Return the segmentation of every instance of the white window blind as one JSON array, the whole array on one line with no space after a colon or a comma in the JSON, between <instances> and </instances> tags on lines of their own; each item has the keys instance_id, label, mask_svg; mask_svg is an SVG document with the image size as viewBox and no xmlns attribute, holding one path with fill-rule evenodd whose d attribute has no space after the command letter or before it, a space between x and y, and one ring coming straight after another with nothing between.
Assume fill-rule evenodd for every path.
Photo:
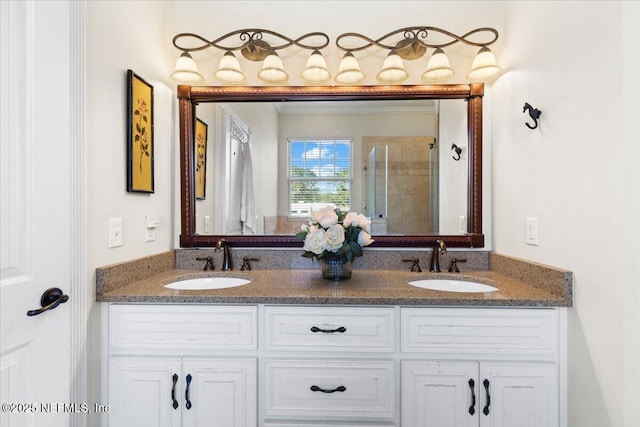
<instances>
[{"instance_id":1,"label":"white window blind","mask_svg":"<svg viewBox=\"0 0 640 427\"><path fill-rule=\"evenodd\" d=\"M289 216L308 217L312 211L327 206L337 207L343 210L349 210L351 203L352 169L352 141L348 139L289 139Z\"/></svg>"}]
</instances>

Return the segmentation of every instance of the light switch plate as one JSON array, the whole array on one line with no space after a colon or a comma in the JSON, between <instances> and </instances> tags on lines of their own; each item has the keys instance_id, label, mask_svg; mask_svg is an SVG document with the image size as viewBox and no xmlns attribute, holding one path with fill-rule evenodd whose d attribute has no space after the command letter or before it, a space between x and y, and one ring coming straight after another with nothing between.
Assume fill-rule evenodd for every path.
<instances>
[{"instance_id":1,"label":"light switch plate","mask_svg":"<svg viewBox=\"0 0 640 427\"><path fill-rule=\"evenodd\" d=\"M539 246L539 225L538 218L528 217L526 220L526 244L530 245Z\"/></svg>"},{"instance_id":2,"label":"light switch plate","mask_svg":"<svg viewBox=\"0 0 640 427\"><path fill-rule=\"evenodd\" d=\"M108 221L108 248L119 247L123 245L123 222L122 218L110 218Z\"/></svg>"}]
</instances>

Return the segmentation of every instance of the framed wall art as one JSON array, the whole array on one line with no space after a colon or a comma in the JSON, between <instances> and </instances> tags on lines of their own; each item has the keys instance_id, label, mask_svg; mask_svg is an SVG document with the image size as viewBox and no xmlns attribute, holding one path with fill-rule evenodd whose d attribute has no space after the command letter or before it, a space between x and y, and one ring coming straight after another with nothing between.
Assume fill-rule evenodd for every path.
<instances>
[{"instance_id":1,"label":"framed wall art","mask_svg":"<svg viewBox=\"0 0 640 427\"><path fill-rule=\"evenodd\" d=\"M205 199L206 191L206 159L207 147L208 125L200 119L196 119L195 136L195 152L196 170L195 172L196 176L195 185L196 187L195 192L196 198L201 200Z\"/></svg>"},{"instance_id":2,"label":"framed wall art","mask_svg":"<svg viewBox=\"0 0 640 427\"><path fill-rule=\"evenodd\" d=\"M154 193L154 154L153 87L131 70L127 70L127 192Z\"/></svg>"}]
</instances>

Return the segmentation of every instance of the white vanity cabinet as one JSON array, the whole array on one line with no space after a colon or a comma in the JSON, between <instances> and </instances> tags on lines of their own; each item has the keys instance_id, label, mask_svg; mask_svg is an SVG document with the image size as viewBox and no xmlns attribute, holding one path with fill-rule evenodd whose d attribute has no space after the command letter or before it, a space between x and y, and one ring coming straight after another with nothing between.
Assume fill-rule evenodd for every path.
<instances>
[{"instance_id":1,"label":"white vanity cabinet","mask_svg":"<svg viewBox=\"0 0 640 427\"><path fill-rule=\"evenodd\" d=\"M257 372L255 359L192 358L111 357L109 369L110 391L109 395L110 407L114 409L109 413L109 426L146 426L153 427L174 426L199 426L208 425L213 421L217 425L233 427L255 426L256 411L255 386Z\"/></svg>"},{"instance_id":2,"label":"white vanity cabinet","mask_svg":"<svg viewBox=\"0 0 640 427\"><path fill-rule=\"evenodd\" d=\"M169 305L137 305L111 304L109 311L109 404L108 427L161 427L217 425L231 427L255 427L257 421L257 306L191 306Z\"/></svg>"},{"instance_id":3,"label":"white vanity cabinet","mask_svg":"<svg viewBox=\"0 0 640 427\"><path fill-rule=\"evenodd\" d=\"M439 427L443 426L458 427L539 426L552 427L558 425L557 365L549 364L523 363L496 363L417 361L402 361L402 426Z\"/></svg>"},{"instance_id":4,"label":"white vanity cabinet","mask_svg":"<svg viewBox=\"0 0 640 427\"><path fill-rule=\"evenodd\" d=\"M446 308L382 306L354 306L142 304L114 304L109 305L109 427L130 426L180 426L349 427L458 427L565 427L561 421L560 374L561 309L551 308Z\"/></svg>"},{"instance_id":5,"label":"white vanity cabinet","mask_svg":"<svg viewBox=\"0 0 640 427\"><path fill-rule=\"evenodd\" d=\"M402 310L402 339L403 359L401 363L402 427L429 427L433 426L472 427L531 426L558 427L559 418L558 312L552 309L524 310L419 309L407 308Z\"/></svg>"}]
</instances>

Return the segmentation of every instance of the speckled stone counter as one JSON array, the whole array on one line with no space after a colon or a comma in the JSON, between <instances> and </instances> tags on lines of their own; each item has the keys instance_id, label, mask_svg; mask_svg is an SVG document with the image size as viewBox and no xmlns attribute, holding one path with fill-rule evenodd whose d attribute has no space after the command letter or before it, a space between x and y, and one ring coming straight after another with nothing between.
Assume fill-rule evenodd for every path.
<instances>
[{"instance_id":1,"label":"speckled stone counter","mask_svg":"<svg viewBox=\"0 0 640 427\"><path fill-rule=\"evenodd\" d=\"M97 269L96 300L102 302L236 304L327 304L457 306L560 307L572 305L572 274L566 271L496 254L490 254L488 270L465 271L461 273L412 273L407 270L365 269L354 269L352 279L336 283L322 279L320 269L255 269L251 271L207 272L198 269L172 268L168 260L164 271L155 271L143 280L137 276L128 282L119 279L116 284L109 278L117 277L121 279L128 263ZM451 278L476 281L494 286L499 290L489 293L465 293L437 291L419 288L409 285L407 281L435 276L439 278ZM165 288L168 283L184 279L208 276L240 277L251 280L250 284L233 288L214 290L177 290ZM145 270L145 263L154 261L144 259L131 261L137 270ZM499 269L493 270L490 264L495 264Z\"/></svg>"}]
</instances>

